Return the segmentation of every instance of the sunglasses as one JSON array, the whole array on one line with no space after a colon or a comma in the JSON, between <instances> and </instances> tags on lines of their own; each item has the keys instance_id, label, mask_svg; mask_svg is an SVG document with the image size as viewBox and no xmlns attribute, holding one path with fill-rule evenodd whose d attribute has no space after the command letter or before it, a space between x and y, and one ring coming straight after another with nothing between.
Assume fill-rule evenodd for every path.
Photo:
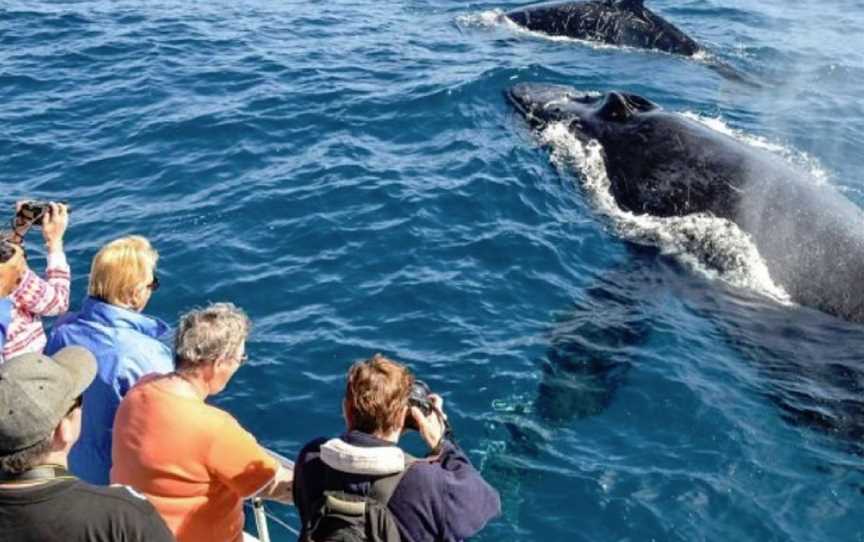
<instances>
[{"instance_id":1,"label":"sunglasses","mask_svg":"<svg viewBox=\"0 0 864 542\"><path fill-rule=\"evenodd\" d=\"M66 416L67 416L77 409L82 407L83 403L83 395L79 395L75 400L73 404L69 409L67 412Z\"/></svg>"},{"instance_id":2,"label":"sunglasses","mask_svg":"<svg viewBox=\"0 0 864 542\"><path fill-rule=\"evenodd\" d=\"M158 290L160 286L160 282L158 277L154 271L152 282L146 286L153 292L154 292Z\"/></svg>"}]
</instances>

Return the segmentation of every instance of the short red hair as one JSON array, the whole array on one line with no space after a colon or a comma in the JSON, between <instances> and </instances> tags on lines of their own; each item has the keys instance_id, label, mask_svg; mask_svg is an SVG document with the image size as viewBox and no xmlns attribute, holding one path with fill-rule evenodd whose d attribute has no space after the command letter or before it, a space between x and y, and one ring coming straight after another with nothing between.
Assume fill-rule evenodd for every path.
<instances>
[{"instance_id":1,"label":"short red hair","mask_svg":"<svg viewBox=\"0 0 864 542\"><path fill-rule=\"evenodd\" d=\"M350 430L357 430L372 434L388 434L402 425L411 389L414 383L414 376L407 367L380 354L376 354L369 359L355 363L348 372L345 396L346 415Z\"/></svg>"}]
</instances>

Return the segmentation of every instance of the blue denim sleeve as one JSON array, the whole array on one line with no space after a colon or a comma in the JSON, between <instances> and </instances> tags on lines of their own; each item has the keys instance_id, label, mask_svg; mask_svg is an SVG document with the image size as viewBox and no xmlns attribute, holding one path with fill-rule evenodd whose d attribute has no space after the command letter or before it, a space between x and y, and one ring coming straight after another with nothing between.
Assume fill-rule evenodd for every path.
<instances>
[{"instance_id":1,"label":"blue denim sleeve","mask_svg":"<svg viewBox=\"0 0 864 542\"><path fill-rule=\"evenodd\" d=\"M0 299L0 362L2 362L2 352L5 342L6 333L11 320L12 303L10 299L8 297Z\"/></svg>"}]
</instances>

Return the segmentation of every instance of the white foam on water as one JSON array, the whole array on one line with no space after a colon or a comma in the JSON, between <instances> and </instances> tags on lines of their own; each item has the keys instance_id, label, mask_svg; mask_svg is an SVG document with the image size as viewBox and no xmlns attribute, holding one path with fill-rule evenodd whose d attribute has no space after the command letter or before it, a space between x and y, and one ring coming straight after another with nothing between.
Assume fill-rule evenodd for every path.
<instances>
[{"instance_id":1,"label":"white foam on water","mask_svg":"<svg viewBox=\"0 0 864 542\"><path fill-rule=\"evenodd\" d=\"M493 9L481 12L461 15L456 18L457 23L461 26L469 27L492 28L508 24L517 26L505 16L505 11L498 9Z\"/></svg>"},{"instance_id":2,"label":"white foam on water","mask_svg":"<svg viewBox=\"0 0 864 542\"><path fill-rule=\"evenodd\" d=\"M716 59L713 54L704 49L700 49L690 57L695 60L706 63L713 63Z\"/></svg>"},{"instance_id":3,"label":"white foam on water","mask_svg":"<svg viewBox=\"0 0 864 542\"><path fill-rule=\"evenodd\" d=\"M593 141L584 144L569 131L564 123L551 123L540 132L540 142L552 148L552 160L558 168L565 170L571 166L581 173L584 187L596 210L608 218L618 234L629 241L658 247L662 252L675 258L688 268L711 279L719 279L737 287L746 288L785 304L792 303L789 294L771 279L767 266L749 235L731 221L703 213L694 214L678 217L661 217L634 214L619 207L611 192L611 187L599 142Z\"/></svg>"}]
</instances>

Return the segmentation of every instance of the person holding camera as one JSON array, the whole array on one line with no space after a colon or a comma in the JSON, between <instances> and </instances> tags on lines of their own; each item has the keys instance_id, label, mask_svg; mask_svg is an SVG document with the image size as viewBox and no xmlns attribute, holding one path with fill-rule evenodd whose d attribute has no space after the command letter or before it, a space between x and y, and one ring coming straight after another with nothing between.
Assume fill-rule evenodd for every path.
<instances>
[{"instance_id":1,"label":"person holding camera","mask_svg":"<svg viewBox=\"0 0 864 542\"><path fill-rule=\"evenodd\" d=\"M7 295L12 304L2 352L2 358L7 359L20 354L41 352L47 341L41 318L43 316L55 316L68 311L70 296L70 271L63 248L63 238L68 225L68 207L61 203L18 202L12 233L0 242L0 296ZM47 265L44 280L29 268L23 246L24 235L34 225L41 226L47 254Z\"/></svg>"},{"instance_id":2,"label":"person holding camera","mask_svg":"<svg viewBox=\"0 0 864 542\"><path fill-rule=\"evenodd\" d=\"M295 464L294 498L302 523L300 541L343 540L375 540L420 542L461 540L474 535L492 518L500 514L500 499L497 492L484 480L465 454L450 438L442 398L432 393L401 364L377 354L370 359L355 363L348 372L343 411L348 431L338 438L317 438L303 447ZM415 427L430 450L424 459L412 458L396 445L407 426Z\"/></svg>"}]
</instances>

